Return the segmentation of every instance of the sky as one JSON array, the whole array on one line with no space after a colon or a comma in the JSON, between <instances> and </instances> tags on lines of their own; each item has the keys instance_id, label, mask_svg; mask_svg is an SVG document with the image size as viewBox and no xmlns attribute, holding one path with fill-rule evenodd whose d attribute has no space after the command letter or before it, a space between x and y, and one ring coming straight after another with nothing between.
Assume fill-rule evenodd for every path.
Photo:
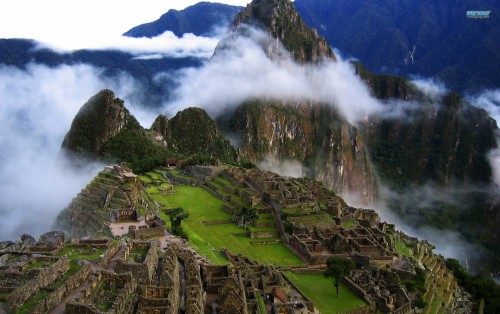
<instances>
[{"instance_id":1,"label":"sky","mask_svg":"<svg viewBox=\"0 0 500 314\"><path fill-rule=\"evenodd\" d=\"M112 42L116 42L120 36L131 28L138 25L156 20L170 9L180 10L201 1L197 0L145 0L141 1L123 0L31 0L0 0L0 38L26 38L35 39L55 48L67 50L86 48L95 48L105 46ZM221 0L216 2L244 6L250 0Z\"/></svg>"}]
</instances>

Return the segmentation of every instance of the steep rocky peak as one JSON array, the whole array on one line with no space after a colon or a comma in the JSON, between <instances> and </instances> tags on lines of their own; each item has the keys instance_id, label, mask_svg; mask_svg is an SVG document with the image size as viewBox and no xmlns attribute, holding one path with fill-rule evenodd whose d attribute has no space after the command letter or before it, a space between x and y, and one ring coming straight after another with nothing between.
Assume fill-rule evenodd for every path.
<instances>
[{"instance_id":1,"label":"steep rocky peak","mask_svg":"<svg viewBox=\"0 0 500 314\"><path fill-rule=\"evenodd\" d=\"M74 118L70 129L66 135L62 144L62 148L71 151L84 151L93 154L98 154L106 142L126 127L137 127L139 125L135 118L130 115L129 111L125 108L123 100L116 97L113 91L106 89L99 92L88 100L82 107Z\"/></svg>"},{"instance_id":2,"label":"steep rocky peak","mask_svg":"<svg viewBox=\"0 0 500 314\"><path fill-rule=\"evenodd\" d=\"M280 40L284 46L291 54L295 61L302 63L311 62L316 63L326 59L336 59L332 50L324 38L319 37L317 31L309 28L302 19L294 7L293 3L288 0L254 0L242 11L236 16L232 26L237 30L243 25L249 25L263 29L270 33L272 37Z\"/></svg>"}]
</instances>

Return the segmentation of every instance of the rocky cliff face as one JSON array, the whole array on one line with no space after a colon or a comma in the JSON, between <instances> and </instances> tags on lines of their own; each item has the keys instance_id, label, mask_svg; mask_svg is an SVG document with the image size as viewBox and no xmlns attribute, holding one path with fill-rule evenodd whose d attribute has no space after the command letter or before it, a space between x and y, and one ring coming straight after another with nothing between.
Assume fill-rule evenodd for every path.
<instances>
[{"instance_id":1,"label":"rocky cliff face","mask_svg":"<svg viewBox=\"0 0 500 314\"><path fill-rule=\"evenodd\" d=\"M249 25L264 29L269 32L272 37L279 39L286 49L290 52L293 59L300 63L311 62L315 63L325 59L335 59L335 55L329 45L324 38L319 37L316 31L309 28L304 22L295 9L292 2L288 0L255 0L247 5L246 9L236 15L233 26L236 31L243 25Z\"/></svg>"},{"instance_id":2,"label":"rocky cliff face","mask_svg":"<svg viewBox=\"0 0 500 314\"><path fill-rule=\"evenodd\" d=\"M375 96L381 99L398 99L414 106L413 110L401 116L393 117L372 117L360 128L364 142L370 153L370 157L384 182L394 187L402 188L411 185L420 185L430 181L444 187L467 183L482 184L491 183L492 169L487 157L489 151L497 147L495 133L498 128L496 122L484 110L473 106L454 93L449 92L437 97L430 97L419 90L404 78L390 75L375 75L365 70L359 63L355 65L360 76L371 88ZM393 105L387 104L387 112L394 110Z\"/></svg>"},{"instance_id":3,"label":"rocky cliff face","mask_svg":"<svg viewBox=\"0 0 500 314\"><path fill-rule=\"evenodd\" d=\"M323 182L338 193L352 193L365 203L370 203L375 199L376 189L375 179L366 151L363 146L358 130L347 122L336 110L329 106L300 101L258 99L242 103L231 116L219 119L221 128L237 137L239 141L240 155L257 164L265 160L284 161L300 161L306 169L305 174ZM246 35L246 24L267 31L274 39L264 44L263 48L271 59L277 56L272 53L280 51L274 47L282 44L291 55L287 57L299 63L318 63L323 60L335 60L335 56L326 41L318 36L316 32L308 28L294 9L292 2L285 0L255 0L243 11L237 15L233 23L233 35ZM219 44L218 49L231 49L229 36Z\"/></svg>"},{"instance_id":4,"label":"rocky cliff face","mask_svg":"<svg viewBox=\"0 0 500 314\"><path fill-rule=\"evenodd\" d=\"M293 160L302 162L306 175L313 177L339 193L352 193L366 203L370 203L374 200L376 192L376 185L367 152L364 147L358 130L344 121L336 111L330 106L307 103L303 102L294 104L277 101L272 102L259 100L246 102L238 108L228 123L230 129L241 141L240 154L256 163L269 159L280 161L286 161Z\"/></svg>"}]
</instances>

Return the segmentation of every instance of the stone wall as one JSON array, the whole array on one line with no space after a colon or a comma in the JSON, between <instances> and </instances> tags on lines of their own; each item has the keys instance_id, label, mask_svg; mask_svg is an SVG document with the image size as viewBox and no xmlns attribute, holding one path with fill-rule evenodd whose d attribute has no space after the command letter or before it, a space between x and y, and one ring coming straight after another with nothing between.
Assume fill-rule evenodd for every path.
<instances>
[{"instance_id":1,"label":"stone wall","mask_svg":"<svg viewBox=\"0 0 500 314\"><path fill-rule=\"evenodd\" d=\"M6 299L6 301L9 307L15 310L21 306L28 301L40 291L40 289L46 288L59 279L68 271L69 267L69 262L67 257L63 257L53 264L45 268L42 268L37 276L27 283L15 289Z\"/></svg>"},{"instance_id":2,"label":"stone wall","mask_svg":"<svg viewBox=\"0 0 500 314\"><path fill-rule=\"evenodd\" d=\"M123 254L122 258L117 260L116 273L125 273L130 271L138 282L142 284L151 284L153 275L155 274L155 270L158 264L158 244L156 241L148 242L138 242L134 241L128 245ZM149 249L143 262L139 263L132 262L128 262L127 258L130 252L134 247L142 247L146 246L150 248Z\"/></svg>"},{"instance_id":3,"label":"stone wall","mask_svg":"<svg viewBox=\"0 0 500 314\"><path fill-rule=\"evenodd\" d=\"M112 244L108 243L107 245L110 245L100 260L100 265L103 266L107 265L110 261L113 258L120 248L122 244L121 242L119 242Z\"/></svg>"},{"instance_id":4,"label":"stone wall","mask_svg":"<svg viewBox=\"0 0 500 314\"><path fill-rule=\"evenodd\" d=\"M42 254L55 256L57 254L62 250L63 246L55 247L49 247L35 246L31 246L33 247L28 247L27 251L31 253L38 253Z\"/></svg>"},{"instance_id":5,"label":"stone wall","mask_svg":"<svg viewBox=\"0 0 500 314\"><path fill-rule=\"evenodd\" d=\"M33 309L31 313L36 314L41 314L49 312L62 302L67 295L68 295L83 283L89 276L92 272L92 267L88 264L87 264L75 274L67 279L64 283L47 297L40 301L37 306Z\"/></svg>"},{"instance_id":6,"label":"stone wall","mask_svg":"<svg viewBox=\"0 0 500 314\"><path fill-rule=\"evenodd\" d=\"M274 238L279 237L279 235L278 231L261 231L253 232L255 231L250 231L250 238Z\"/></svg>"},{"instance_id":7,"label":"stone wall","mask_svg":"<svg viewBox=\"0 0 500 314\"><path fill-rule=\"evenodd\" d=\"M375 302L367 295L366 294L363 289L356 284L350 279L349 278L345 276L341 278L341 282L346 286L355 294L361 299L369 304L370 308L376 309L375 308Z\"/></svg>"},{"instance_id":8,"label":"stone wall","mask_svg":"<svg viewBox=\"0 0 500 314\"><path fill-rule=\"evenodd\" d=\"M231 207L233 206L228 206L227 204L223 204L222 207L223 210L232 215L236 215L239 211L239 209L237 208Z\"/></svg>"},{"instance_id":9,"label":"stone wall","mask_svg":"<svg viewBox=\"0 0 500 314\"><path fill-rule=\"evenodd\" d=\"M175 175L167 171L166 176L171 182L181 185L191 185L192 181L191 179L182 177L175 176Z\"/></svg>"},{"instance_id":10,"label":"stone wall","mask_svg":"<svg viewBox=\"0 0 500 314\"><path fill-rule=\"evenodd\" d=\"M95 304L99 303L104 294L100 291L102 284L106 282L113 286L114 289L118 289L118 293L114 299L111 307L108 313L122 314L129 313L134 298L130 298L137 288L137 284L130 273L118 275L101 271L89 279L89 283L72 301L67 303L66 308L66 314L95 313L97 314L102 313L96 309Z\"/></svg>"}]
</instances>

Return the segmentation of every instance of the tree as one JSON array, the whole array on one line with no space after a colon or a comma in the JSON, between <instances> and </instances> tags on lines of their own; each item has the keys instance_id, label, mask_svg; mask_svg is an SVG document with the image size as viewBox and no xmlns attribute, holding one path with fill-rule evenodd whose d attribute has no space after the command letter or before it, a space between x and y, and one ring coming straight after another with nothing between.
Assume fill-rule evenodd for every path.
<instances>
[{"instance_id":1,"label":"tree","mask_svg":"<svg viewBox=\"0 0 500 314\"><path fill-rule=\"evenodd\" d=\"M189 215L188 213L185 213L183 208L179 207L180 208L175 208L170 211L169 213L169 217L171 224L172 231L174 234L182 237L185 238L186 236L181 225L182 221L188 219Z\"/></svg>"},{"instance_id":2,"label":"tree","mask_svg":"<svg viewBox=\"0 0 500 314\"><path fill-rule=\"evenodd\" d=\"M336 256L332 256L327 259L327 269L324 273L324 276L328 278L335 278L334 285L336 289L337 298L339 293L339 282L341 277L346 275L350 273L354 268L354 264L352 260L347 258Z\"/></svg>"},{"instance_id":3,"label":"tree","mask_svg":"<svg viewBox=\"0 0 500 314\"><path fill-rule=\"evenodd\" d=\"M234 216L232 220L237 223L238 226L242 228L246 228L247 225L255 223L255 222L258 217L257 212L258 211L254 208L243 207L240 211L236 216Z\"/></svg>"}]
</instances>

